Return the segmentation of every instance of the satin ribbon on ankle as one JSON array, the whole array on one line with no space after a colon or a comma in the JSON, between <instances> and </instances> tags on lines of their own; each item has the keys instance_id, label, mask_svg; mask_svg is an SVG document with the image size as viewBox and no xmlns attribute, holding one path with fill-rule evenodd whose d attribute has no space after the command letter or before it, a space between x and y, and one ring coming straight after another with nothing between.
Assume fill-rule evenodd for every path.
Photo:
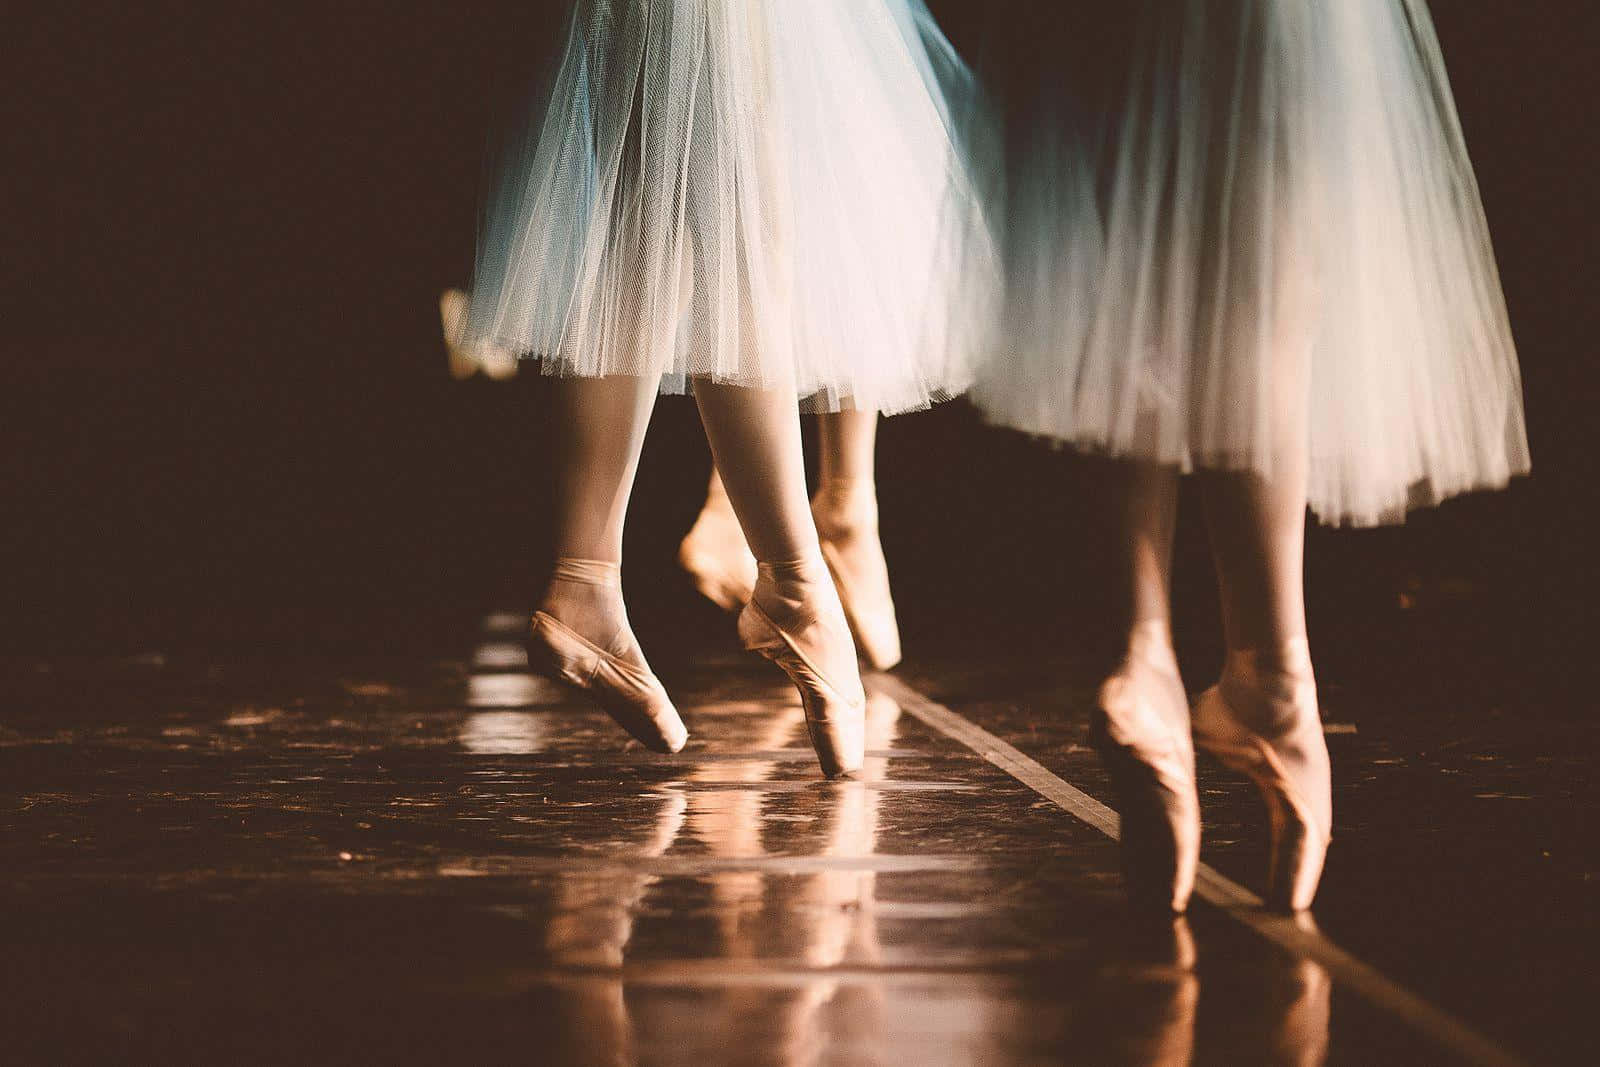
<instances>
[{"instance_id":1,"label":"satin ribbon on ankle","mask_svg":"<svg viewBox=\"0 0 1600 1067\"><path fill-rule=\"evenodd\" d=\"M1219 685L1236 718L1265 737L1276 737L1294 726L1300 713L1317 708L1314 674L1308 640L1298 636L1276 646L1247 649L1231 649L1227 652Z\"/></svg>"},{"instance_id":2,"label":"satin ribbon on ankle","mask_svg":"<svg viewBox=\"0 0 1600 1067\"><path fill-rule=\"evenodd\" d=\"M776 581L814 581L827 574L827 568L820 554L783 561L758 561L758 571Z\"/></svg>"},{"instance_id":3,"label":"satin ribbon on ankle","mask_svg":"<svg viewBox=\"0 0 1600 1067\"><path fill-rule=\"evenodd\" d=\"M781 590L786 586L821 584L831 588L832 578L824 561L820 555L813 558L800 558L786 561L758 562L758 576L771 582ZM800 632L820 618L815 610L808 608L797 614L784 616L783 626L794 634ZM805 603L813 602L810 598L806 598Z\"/></svg>"},{"instance_id":4,"label":"satin ribbon on ankle","mask_svg":"<svg viewBox=\"0 0 1600 1067\"><path fill-rule=\"evenodd\" d=\"M620 588L620 564L608 561L564 557L556 560L550 576L551 581L564 581L579 584Z\"/></svg>"}]
</instances>

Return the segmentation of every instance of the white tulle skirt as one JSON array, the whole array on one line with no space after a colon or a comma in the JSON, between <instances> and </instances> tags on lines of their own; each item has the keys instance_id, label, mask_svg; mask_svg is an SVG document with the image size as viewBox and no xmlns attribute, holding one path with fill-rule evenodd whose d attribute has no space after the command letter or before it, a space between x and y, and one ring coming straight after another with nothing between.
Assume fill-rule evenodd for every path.
<instances>
[{"instance_id":1,"label":"white tulle skirt","mask_svg":"<svg viewBox=\"0 0 1600 1067\"><path fill-rule=\"evenodd\" d=\"M793 391L813 408L900 411L962 392L970 382L979 324L953 310L963 279L956 271L986 239L959 130L972 79L918 0L578 0L549 90L536 101L527 136L508 153L484 220L465 338L537 360L548 374L660 376L665 391L685 391L695 379Z\"/></svg>"},{"instance_id":2,"label":"white tulle skirt","mask_svg":"<svg viewBox=\"0 0 1600 1067\"><path fill-rule=\"evenodd\" d=\"M1029 47L1039 56L1038 34L1055 34L1031 84L1013 78L1011 103L1027 121L1013 136L1007 187L1007 292L1000 343L973 396L994 422L1104 453L1183 466L1271 472L1308 462L1310 507L1325 522L1365 525L1400 519L1407 509L1469 489L1501 485L1529 467L1517 360L1480 199L1430 16L1421 0L1133 0L1109 20L1089 4L1040 4Z\"/></svg>"}]
</instances>

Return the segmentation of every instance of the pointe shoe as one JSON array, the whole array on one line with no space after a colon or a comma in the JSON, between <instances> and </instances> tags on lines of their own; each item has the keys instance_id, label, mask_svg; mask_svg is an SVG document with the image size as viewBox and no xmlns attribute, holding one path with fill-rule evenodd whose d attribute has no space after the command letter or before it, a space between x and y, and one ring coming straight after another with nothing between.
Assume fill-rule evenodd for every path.
<instances>
[{"instance_id":1,"label":"pointe shoe","mask_svg":"<svg viewBox=\"0 0 1600 1067\"><path fill-rule=\"evenodd\" d=\"M744 647L765 657L782 669L799 691L810 736L824 774L831 778L856 772L863 766L865 751L865 693L853 668L847 676L831 676L818 665L823 658L840 659L841 651L827 646L849 636L843 627L829 626L817 612L804 609L780 625L762 605L763 586L774 584L767 566L763 564L754 595L739 616L738 631ZM846 660L854 667L853 648Z\"/></svg>"},{"instance_id":2,"label":"pointe shoe","mask_svg":"<svg viewBox=\"0 0 1600 1067\"><path fill-rule=\"evenodd\" d=\"M1102 685L1091 725L1091 739L1111 777L1121 824L1121 853L1125 883L1131 902L1140 909L1184 913L1197 873L1201 832L1193 750L1189 731L1187 700L1164 623L1136 625L1124 664Z\"/></svg>"},{"instance_id":3,"label":"pointe shoe","mask_svg":"<svg viewBox=\"0 0 1600 1067\"><path fill-rule=\"evenodd\" d=\"M750 599L756 579L757 565L745 542L742 532L732 511L707 504L681 543L678 555L679 564L691 575L699 592L729 613L738 613Z\"/></svg>"},{"instance_id":4,"label":"pointe shoe","mask_svg":"<svg viewBox=\"0 0 1600 1067\"><path fill-rule=\"evenodd\" d=\"M465 339L469 301L466 293L458 289L448 289L441 294L440 305L441 323L448 356L451 377L458 380L470 378L480 371L492 379L503 380L513 377L517 372L517 357L503 348L482 342L470 342Z\"/></svg>"},{"instance_id":5,"label":"pointe shoe","mask_svg":"<svg viewBox=\"0 0 1600 1067\"><path fill-rule=\"evenodd\" d=\"M624 622L609 651L590 640L544 609L532 615L528 650L530 666L584 692L635 738L653 751L672 754L682 749L689 734L660 681L646 668L627 661L619 655L633 644ZM559 581L582 585L608 586L617 581L616 564L584 560L560 560L555 568L552 584Z\"/></svg>"},{"instance_id":6,"label":"pointe shoe","mask_svg":"<svg viewBox=\"0 0 1600 1067\"><path fill-rule=\"evenodd\" d=\"M653 751L675 754L685 746L688 731L663 687L656 677L606 652L543 611L532 616L530 658L567 684L585 692L634 737Z\"/></svg>"},{"instance_id":7,"label":"pointe shoe","mask_svg":"<svg viewBox=\"0 0 1600 1067\"><path fill-rule=\"evenodd\" d=\"M1194 712L1195 742L1225 765L1250 777L1259 789L1268 813L1271 847L1266 901L1275 910L1294 912L1309 908L1318 886L1331 836L1331 774L1307 645L1302 638L1289 644L1271 659L1276 669L1265 667L1259 652L1230 652L1221 682L1202 696Z\"/></svg>"},{"instance_id":8,"label":"pointe shoe","mask_svg":"<svg viewBox=\"0 0 1600 1067\"><path fill-rule=\"evenodd\" d=\"M875 521L856 530L847 531L832 521L818 502L813 502L813 515L818 530L823 558L834 581L852 634L863 657L873 669L883 671L894 668L902 659L900 635L884 556Z\"/></svg>"}]
</instances>

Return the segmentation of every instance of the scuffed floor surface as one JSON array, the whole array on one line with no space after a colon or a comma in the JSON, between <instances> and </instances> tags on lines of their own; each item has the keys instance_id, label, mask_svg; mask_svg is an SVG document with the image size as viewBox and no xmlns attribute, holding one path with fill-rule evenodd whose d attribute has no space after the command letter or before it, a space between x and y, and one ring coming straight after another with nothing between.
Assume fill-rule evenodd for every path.
<instances>
[{"instance_id":1,"label":"scuffed floor surface","mask_svg":"<svg viewBox=\"0 0 1600 1067\"><path fill-rule=\"evenodd\" d=\"M605 717L524 671L509 619L494 619L469 661L326 667L260 662L37 663L7 668L13 696L0 724L0 905L4 978L0 1007L5 1062L517 1062L541 1064L810 1064L1437 1063L1451 1058L1385 1011L1349 993L1316 964L1287 956L1223 914L1200 906L1185 924L1134 922L1123 914L1114 843L879 694L870 703L868 767L858 780L828 783L819 776L794 696L764 664L729 656L702 658L667 673L694 736L681 756L657 758L630 742ZM1030 690L991 671L910 680L1097 792L1079 737L1082 717L1007 725ZM1257 856L1246 854L1235 877L1248 881Z\"/></svg>"}]
</instances>

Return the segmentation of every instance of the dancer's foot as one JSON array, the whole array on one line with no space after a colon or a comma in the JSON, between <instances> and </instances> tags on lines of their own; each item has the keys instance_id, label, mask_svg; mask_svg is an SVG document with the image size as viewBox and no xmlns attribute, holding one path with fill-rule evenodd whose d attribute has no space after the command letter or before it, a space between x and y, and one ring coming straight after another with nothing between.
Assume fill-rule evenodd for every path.
<instances>
[{"instance_id":1,"label":"dancer's foot","mask_svg":"<svg viewBox=\"0 0 1600 1067\"><path fill-rule=\"evenodd\" d=\"M680 545L678 558L681 566L692 576L699 591L726 611L737 614L749 600L756 580L757 567L727 496L715 483L701 513Z\"/></svg>"},{"instance_id":2,"label":"dancer's foot","mask_svg":"<svg viewBox=\"0 0 1600 1067\"><path fill-rule=\"evenodd\" d=\"M1266 803L1272 846L1267 892L1268 905L1293 912L1310 907L1320 878L1331 833L1331 773L1307 642L1302 637L1278 649L1229 652L1220 683L1204 694L1194 712L1195 742L1228 766L1251 777Z\"/></svg>"},{"instance_id":3,"label":"dancer's foot","mask_svg":"<svg viewBox=\"0 0 1600 1067\"><path fill-rule=\"evenodd\" d=\"M760 565L752 598L739 617L739 632L745 647L768 658L782 668L799 690L811 738L824 773L830 777L857 771L864 760L865 698L857 667L855 651L836 591L821 558Z\"/></svg>"},{"instance_id":4,"label":"dancer's foot","mask_svg":"<svg viewBox=\"0 0 1600 1067\"><path fill-rule=\"evenodd\" d=\"M1124 663L1102 685L1092 723L1093 741L1112 777L1121 824L1121 852L1129 899L1141 907L1178 913L1184 912L1196 877L1201 831L1187 700L1165 621L1146 621L1133 626Z\"/></svg>"},{"instance_id":5,"label":"dancer's foot","mask_svg":"<svg viewBox=\"0 0 1600 1067\"><path fill-rule=\"evenodd\" d=\"M546 596L531 622L530 663L587 693L634 737L652 750L671 753L683 749L688 732L661 684L650 669L629 627L621 590L619 564L604 561L558 559Z\"/></svg>"},{"instance_id":6,"label":"dancer's foot","mask_svg":"<svg viewBox=\"0 0 1600 1067\"><path fill-rule=\"evenodd\" d=\"M888 670L901 661L901 643L885 558L879 536L875 490L870 482L834 481L820 490L811 505L825 560L837 586L848 623L863 657L876 670Z\"/></svg>"},{"instance_id":7,"label":"dancer's foot","mask_svg":"<svg viewBox=\"0 0 1600 1067\"><path fill-rule=\"evenodd\" d=\"M450 375L457 380L466 379L481 371L489 377L498 380L509 379L517 374L517 358L513 353L488 343L465 341L468 311L470 300L466 293L457 289L448 289L441 294L440 303L441 322L448 355Z\"/></svg>"}]
</instances>

